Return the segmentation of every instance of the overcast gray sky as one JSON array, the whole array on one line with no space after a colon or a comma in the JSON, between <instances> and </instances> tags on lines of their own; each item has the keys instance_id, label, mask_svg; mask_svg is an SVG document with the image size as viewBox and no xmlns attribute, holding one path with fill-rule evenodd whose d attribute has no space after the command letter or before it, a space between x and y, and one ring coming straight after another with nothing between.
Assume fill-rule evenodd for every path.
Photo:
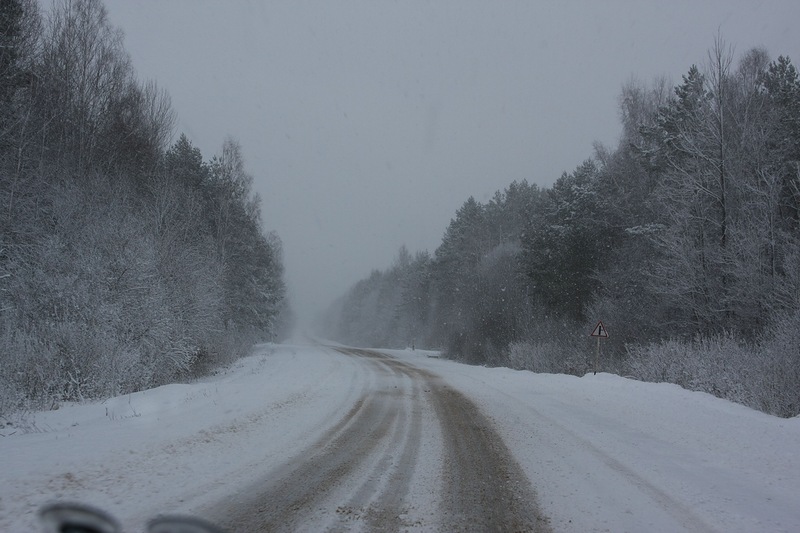
<instances>
[{"instance_id":1,"label":"overcast gray sky","mask_svg":"<svg viewBox=\"0 0 800 533\"><path fill-rule=\"evenodd\" d=\"M512 181L524 179L547 187L591 155L594 140L614 147L618 136L617 100L622 84L633 77L646 81L665 74L676 84L693 63L702 64L718 30L739 55L755 46L764 46L774 58L784 54L800 65L799 1L521 1L517 2L449 0L427 1L106 0L111 22L125 32L126 47L142 80L151 78L168 91L179 118L177 133L184 132L208 159L219 151L227 134L239 140L262 205L265 229L277 231L284 243L286 275L294 307L302 316L324 307L374 268L387 268L403 243L411 250L435 250L453 214L470 195L483 202Z\"/></svg>"}]
</instances>

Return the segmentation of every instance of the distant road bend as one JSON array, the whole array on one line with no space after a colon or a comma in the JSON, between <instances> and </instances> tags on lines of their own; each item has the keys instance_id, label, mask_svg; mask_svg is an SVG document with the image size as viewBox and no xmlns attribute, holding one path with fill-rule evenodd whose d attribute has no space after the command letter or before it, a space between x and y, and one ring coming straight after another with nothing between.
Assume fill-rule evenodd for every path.
<instances>
[{"instance_id":1,"label":"distant road bend","mask_svg":"<svg viewBox=\"0 0 800 533\"><path fill-rule=\"evenodd\" d=\"M539 511L533 488L486 417L464 395L446 385L437 375L376 351L335 347L336 352L355 360L364 380L359 378L357 399L316 442L304 443L292 462L268 473L264 479L220 504L215 514L229 531L477 531L548 532L550 527Z\"/></svg>"}]
</instances>

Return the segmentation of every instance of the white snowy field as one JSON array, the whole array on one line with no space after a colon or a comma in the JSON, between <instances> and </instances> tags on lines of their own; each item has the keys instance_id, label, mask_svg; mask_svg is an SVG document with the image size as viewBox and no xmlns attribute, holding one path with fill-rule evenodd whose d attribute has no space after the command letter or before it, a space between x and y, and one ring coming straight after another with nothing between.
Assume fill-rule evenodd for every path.
<instances>
[{"instance_id":1,"label":"white snowy field","mask_svg":"<svg viewBox=\"0 0 800 533\"><path fill-rule=\"evenodd\" d=\"M575 377L469 366L431 357L420 351L385 351L407 363L432 372L471 399L490 420L534 488L553 531L649 531L800 531L800 418L785 420L672 385L642 383L606 374ZM0 531L36 531L35 509L51 500L75 500L99 506L117 516L128 531L140 531L147 519L160 513L201 514L212 505L288 463L300 460L307 443L321 438L358 401L359 393L377 381L362 361L317 345L264 345L220 375L188 385L171 385L98 403L71 405L28 416L27 433L11 426L0 431ZM433 501L426 510L424 494L436 492L441 476L435 471L414 476L415 504L419 514L435 513ZM417 462L431 465L441 456L433 439L423 439Z\"/></svg>"}]
</instances>

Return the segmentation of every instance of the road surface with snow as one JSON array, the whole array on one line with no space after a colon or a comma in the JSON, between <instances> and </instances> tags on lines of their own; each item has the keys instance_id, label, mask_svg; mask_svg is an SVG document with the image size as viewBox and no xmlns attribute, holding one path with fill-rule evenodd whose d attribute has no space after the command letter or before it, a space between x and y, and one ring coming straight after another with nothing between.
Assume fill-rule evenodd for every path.
<instances>
[{"instance_id":1,"label":"road surface with snow","mask_svg":"<svg viewBox=\"0 0 800 533\"><path fill-rule=\"evenodd\" d=\"M141 531L147 519L162 512L200 515L237 531L279 530L446 531L800 531L800 419L780 419L673 385L642 383L606 374L572 377L461 365L420 351L375 351L313 345L262 345L250 356L215 377L190 384L171 385L98 403L65 406L55 411L29 414L23 422L0 430L0 531L27 531L36 526L35 509L52 500L75 500L94 504L116 515L129 531Z\"/></svg>"}]
</instances>

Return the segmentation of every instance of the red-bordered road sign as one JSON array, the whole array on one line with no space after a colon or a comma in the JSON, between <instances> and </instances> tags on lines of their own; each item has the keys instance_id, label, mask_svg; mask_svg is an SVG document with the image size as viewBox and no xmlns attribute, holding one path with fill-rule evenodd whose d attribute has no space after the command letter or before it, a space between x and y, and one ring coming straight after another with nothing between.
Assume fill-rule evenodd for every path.
<instances>
[{"instance_id":1,"label":"red-bordered road sign","mask_svg":"<svg viewBox=\"0 0 800 533\"><path fill-rule=\"evenodd\" d=\"M592 337L605 338L609 337L607 330L601 321L599 321L594 329L590 335Z\"/></svg>"}]
</instances>

